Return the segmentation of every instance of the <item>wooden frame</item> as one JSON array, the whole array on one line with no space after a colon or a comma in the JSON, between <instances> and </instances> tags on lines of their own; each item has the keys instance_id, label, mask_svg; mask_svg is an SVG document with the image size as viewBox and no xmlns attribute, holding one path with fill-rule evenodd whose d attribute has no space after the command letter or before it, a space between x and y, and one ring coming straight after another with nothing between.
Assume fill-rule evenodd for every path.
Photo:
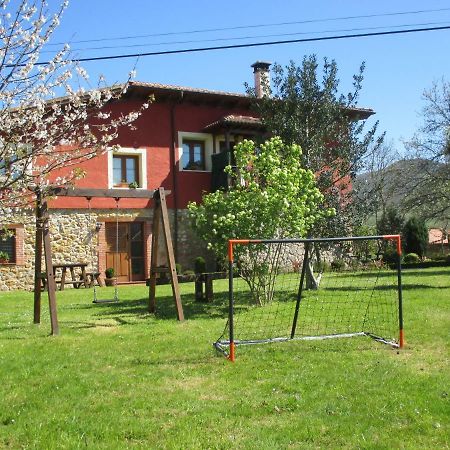
<instances>
[{"instance_id":1,"label":"wooden frame","mask_svg":"<svg viewBox=\"0 0 450 450\"><path fill-rule=\"evenodd\" d=\"M140 186L140 159L138 155L114 154L112 155L113 173L113 186L118 186L124 183L128 186L130 183L135 182ZM126 167L127 159L133 160L135 165L134 170L134 175L135 181L128 181L126 177L127 169ZM121 161L121 181L118 183L114 183L114 160L117 159Z\"/></svg>"},{"instance_id":2,"label":"wooden frame","mask_svg":"<svg viewBox=\"0 0 450 450\"><path fill-rule=\"evenodd\" d=\"M185 168L184 162L182 157L182 169L187 171L190 170L197 170L206 171L206 157L205 142L201 140L191 139L183 139L182 145L183 149L183 155L185 154L185 150L184 146L186 145L188 147L188 151L189 159L187 164ZM199 164L195 160L195 148L196 144L200 146L200 163L201 167L197 168L187 168L191 165L195 165Z\"/></svg>"},{"instance_id":3,"label":"wooden frame","mask_svg":"<svg viewBox=\"0 0 450 450\"><path fill-rule=\"evenodd\" d=\"M149 301L149 308L150 312L155 312L155 296L156 274L160 221L162 222L165 247L169 266L168 271L171 275L172 290L177 312L178 320L183 321L184 317L177 277L166 202L165 197L171 191L166 191L161 186L158 190L88 189L54 188L50 195L93 198L98 197L119 199L124 198L145 198L154 200L153 232L152 237ZM51 326L51 335L59 335L59 325L57 315L56 290L55 276L52 261L52 253L49 226L49 216L47 200L42 196L41 191L36 191L36 225L34 301L34 323L40 323L41 299L42 252L44 252Z\"/></svg>"}]
</instances>

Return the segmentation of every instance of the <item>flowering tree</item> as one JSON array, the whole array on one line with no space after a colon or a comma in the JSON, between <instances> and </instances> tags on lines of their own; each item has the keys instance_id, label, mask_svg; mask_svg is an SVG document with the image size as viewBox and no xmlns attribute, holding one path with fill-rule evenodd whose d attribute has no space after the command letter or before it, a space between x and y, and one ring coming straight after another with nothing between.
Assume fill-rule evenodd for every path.
<instances>
[{"instance_id":1,"label":"flowering tree","mask_svg":"<svg viewBox=\"0 0 450 450\"><path fill-rule=\"evenodd\" d=\"M208 248L212 250L219 259L225 257L228 239L233 238L283 238L304 236L317 220L323 217L333 215L334 211L319 207L324 197L316 187L314 173L301 167L301 148L297 145L284 145L280 138L275 137L258 147L251 141L245 140L234 147L236 162L236 168L227 167L227 171L233 182L229 190L225 192L220 190L203 196L202 204L190 203L188 207L196 233L208 243ZM262 304L272 300L274 282L279 262L279 252L268 254L262 247L238 247L235 254L242 276L248 284L256 304Z\"/></svg>"},{"instance_id":2,"label":"flowering tree","mask_svg":"<svg viewBox=\"0 0 450 450\"><path fill-rule=\"evenodd\" d=\"M103 87L101 79L95 89L86 89L88 78L86 71L75 62L70 60L69 47L65 46L47 62L41 63L40 56L43 48L60 22L61 17L68 4L65 0L56 12L51 13L45 0L11 2L7 0L0 0L0 211L6 211L13 207L22 206L33 198L32 190L39 189L45 194L45 189L53 185L62 186L84 175L78 167L81 162L96 156L110 147L121 126L130 126L143 109L127 114L112 116L105 107L112 100L121 96L127 89L128 83L110 88ZM64 168L64 176L57 179L51 176L55 169Z\"/></svg>"}]
</instances>

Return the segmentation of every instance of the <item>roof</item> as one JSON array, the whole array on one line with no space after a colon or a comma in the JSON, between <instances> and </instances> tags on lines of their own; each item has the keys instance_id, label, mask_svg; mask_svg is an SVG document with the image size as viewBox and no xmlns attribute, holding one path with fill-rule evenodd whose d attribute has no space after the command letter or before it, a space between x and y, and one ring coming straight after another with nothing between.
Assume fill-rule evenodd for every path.
<instances>
[{"instance_id":1,"label":"roof","mask_svg":"<svg viewBox=\"0 0 450 450\"><path fill-rule=\"evenodd\" d=\"M147 82L131 81L127 93L129 95L133 95L133 93L140 94L154 95L156 101L160 100L177 99L177 100L213 103L227 103L238 104L241 106L249 107L254 98L247 94L197 88ZM366 119L376 112L370 108L349 108L349 110L356 119Z\"/></svg>"},{"instance_id":2,"label":"roof","mask_svg":"<svg viewBox=\"0 0 450 450\"><path fill-rule=\"evenodd\" d=\"M259 118L249 116L237 115L227 115L216 121L208 125L203 129L206 131L212 131L229 128L243 128L249 130L264 130L265 128L263 124Z\"/></svg>"}]
</instances>

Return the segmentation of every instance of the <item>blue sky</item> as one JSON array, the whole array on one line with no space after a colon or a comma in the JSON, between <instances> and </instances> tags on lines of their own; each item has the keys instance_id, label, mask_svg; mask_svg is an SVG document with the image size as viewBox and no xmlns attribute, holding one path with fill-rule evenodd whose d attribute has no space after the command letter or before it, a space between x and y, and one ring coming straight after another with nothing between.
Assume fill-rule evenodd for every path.
<instances>
[{"instance_id":1,"label":"blue sky","mask_svg":"<svg viewBox=\"0 0 450 450\"><path fill-rule=\"evenodd\" d=\"M450 25L450 2L446 0L426 1L344 1L318 0L314 2L289 0L276 2L272 0L246 1L157 1L131 0L127 2L106 0L72 0L53 39L52 43L69 42L78 57L122 54L250 42L267 41L395 29L402 24L412 28ZM105 76L108 83L122 82L136 63L137 80L236 92L244 92L244 82L253 83L253 76L250 66L256 59L287 64L291 59L300 63L303 56L314 53L337 61L343 91L349 89L353 74L357 72L361 62L366 61L365 81L359 106L374 108L381 130L386 130L388 138L400 152L403 147L401 139L409 139L420 124L421 95L424 89L443 77L450 79L450 30L411 34L272 46L186 54L145 57L138 60L128 59L83 63L93 81L101 74ZM434 12L341 20L336 18L438 9ZM242 27L238 29L192 33L193 30ZM153 35L133 39L103 40L120 37L138 36ZM315 20L310 23L285 24L285 23ZM114 47L95 50L84 50L92 47ZM97 42L77 42L75 41L101 39Z\"/></svg>"}]
</instances>

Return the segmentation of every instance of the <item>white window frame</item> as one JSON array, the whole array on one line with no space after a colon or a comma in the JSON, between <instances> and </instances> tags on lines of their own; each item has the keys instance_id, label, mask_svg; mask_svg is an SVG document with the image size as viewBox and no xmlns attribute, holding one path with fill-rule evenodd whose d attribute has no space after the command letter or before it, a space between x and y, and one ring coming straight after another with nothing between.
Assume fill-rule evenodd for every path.
<instances>
[{"instance_id":1,"label":"white window frame","mask_svg":"<svg viewBox=\"0 0 450 450\"><path fill-rule=\"evenodd\" d=\"M135 148L130 148L122 147L118 149L110 149L108 152L108 189L128 189L128 187L122 188L114 185L113 176L113 157L117 155L118 156L137 156L139 163L139 188L136 189L147 189L147 153L146 149L142 148L137 149Z\"/></svg>"},{"instance_id":2,"label":"white window frame","mask_svg":"<svg viewBox=\"0 0 450 450\"><path fill-rule=\"evenodd\" d=\"M214 146L213 141L213 135L206 133L184 132L180 131L178 133L178 152L179 170L189 172L211 172L212 168L211 156L213 153ZM182 166L183 146L183 140L190 140L201 141L204 143L205 153L205 170L184 170Z\"/></svg>"}]
</instances>

